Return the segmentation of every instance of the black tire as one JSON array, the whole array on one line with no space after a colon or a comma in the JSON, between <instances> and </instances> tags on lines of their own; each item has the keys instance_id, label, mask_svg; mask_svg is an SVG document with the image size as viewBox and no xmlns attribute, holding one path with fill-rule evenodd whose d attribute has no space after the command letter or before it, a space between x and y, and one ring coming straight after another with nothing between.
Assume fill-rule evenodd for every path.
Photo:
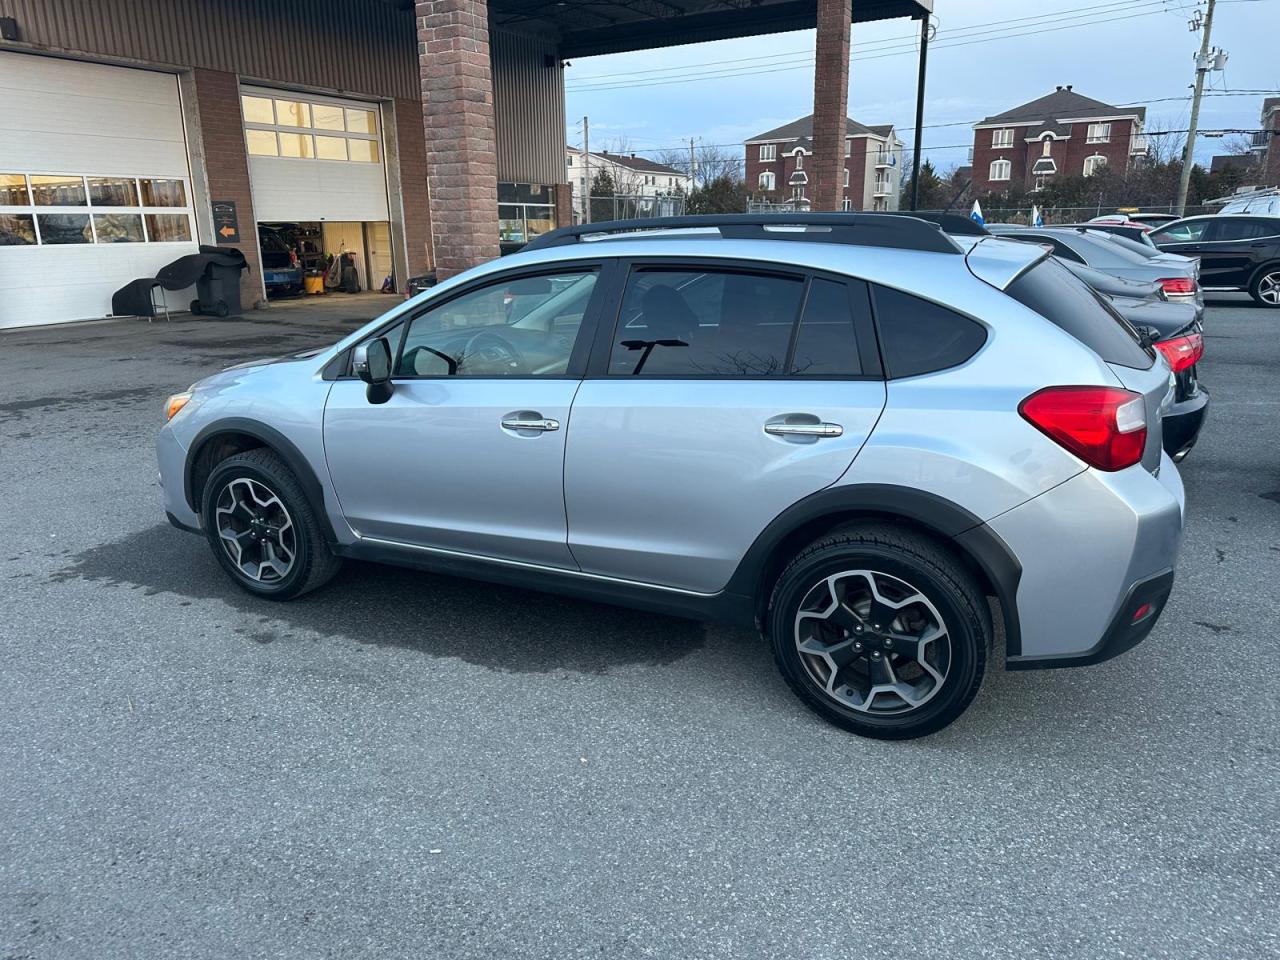
<instances>
[{"instance_id":1,"label":"black tire","mask_svg":"<svg viewBox=\"0 0 1280 960\"><path fill-rule=\"evenodd\" d=\"M1249 285L1248 291L1255 303L1262 307L1274 309L1280 307L1280 299L1274 291L1280 290L1280 263L1274 263L1265 266L1256 271ZM1270 300L1264 298L1263 284L1267 284L1267 291L1266 296L1271 296Z\"/></svg>"},{"instance_id":2,"label":"black tire","mask_svg":"<svg viewBox=\"0 0 1280 960\"><path fill-rule=\"evenodd\" d=\"M228 304L224 301L219 301L215 304L213 312L219 318L226 318L230 312Z\"/></svg>"},{"instance_id":3,"label":"black tire","mask_svg":"<svg viewBox=\"0 0 1280 960\"><path fill-rule=\"evenodd\" d=\"M201 310L199 300L192 300L189 305L190 314L197 316L201 315Z\"/></svg>"},{"instance_id":4,"label":"black tire","mask_svg":"<svg viewBox=\"0 0 1280 960\"><path fill-rule=\"evenodd\" d=\"M774 586L765 622L776 663L787 683L805 704L829 722L864 737L894 740L916 738L936 732L956 719L972 701L982 681L991 644L992 628L985 596L963 564L937 542L910 529L887 525L867 525L841 528L808 546L785 568ZM889 577L885 585L908 584L933 605L946 627L948 662L940 684L919 673L932 691L920 705L895 713L864 712L842 701L822 687L797 648L798 614L805 599L819 597L825 579L850 570L869 570ZM887 696L892 704L892 693L869 697L872 708ZM914 665L890 653L898 669ZM867 652L855 661L870 667Z\"/></svg>"},{"instance_id":5,"label":"black tire","mask_svg":"<svg viewBox=\"0 0 1280 960\"><path fill-rule=\"evenodd\" d=\"M203 519L207 538L216 558L228 574L241 588L254 595L273 600L289 600L322 586L338 572L343 562L329 548L316 515L295 476L276 453L264 448L258 448L224 459L213 468L201 493ZM232 482L252 481L277 497L291 522L293 559L284 575L268 581L253 578L234 562L219 532L218 504Z\"/></svg>"}]
</instances>

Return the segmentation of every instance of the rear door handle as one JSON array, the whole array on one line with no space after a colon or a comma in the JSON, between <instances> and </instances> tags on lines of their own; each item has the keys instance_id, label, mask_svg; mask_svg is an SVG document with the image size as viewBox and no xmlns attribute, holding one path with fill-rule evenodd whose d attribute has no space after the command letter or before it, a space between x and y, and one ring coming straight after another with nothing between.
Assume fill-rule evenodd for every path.
<instances>
[{"instance_id":1,"label":"rear door handle","mask_svg":"<svg viewBox=\"0 0 1280 960\"><path fill-rule=\"evenodd\" d=\"M843 427L839 424L826 422L802 423L769 422L765 424L764 429L766 433L776 436L796 436L822 438L838 437L843 434Z\"/></svg>"},{"instance_id":2,"label":"rear door handle","mask_svg":"<svg viewBox=\"0 0 1280 960\"><path fill-rule=\"evenodd\" d=\"M547 418L536 418L508 417L501 421L502 427L509 430L522 431L534 431L547 432L559 430L560 424L558 420Z\"/></svg>"}]
</instances>

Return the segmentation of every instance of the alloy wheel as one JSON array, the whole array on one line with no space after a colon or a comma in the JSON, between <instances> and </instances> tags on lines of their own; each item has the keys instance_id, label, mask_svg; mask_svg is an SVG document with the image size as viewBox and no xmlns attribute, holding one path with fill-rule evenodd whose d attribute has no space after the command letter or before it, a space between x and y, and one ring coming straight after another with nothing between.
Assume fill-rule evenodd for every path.
<instances>
[{"instance_id":1,"label":"alloy wheel","mask_svg":"<svg viewBox=\"0 0 1280 960\"><path fill-rule=\"evenodd\" d=\"M1280 271L1264 275L1259 282L1258 289L1258 295L1261 300L1270 305L1280 305Z\"/></svg>"},{"instance_id":2,"label":"alloy wheel","mask_svg":"<svg viewBox=\"0 0 1280 960\"><path fill-rule=\"evenodd\" d=\"M279 496L262 482L246 477L238 477L227 482L219 493L215 506L215 521L220 542L227 556L242 574L253 581L270 584L283 580L292 568L297 554L296 533L291 516Z\"/></svg>"},{"instance_id":3,"label":"alloy wheel","mask_svg":"<svg viewBox=\"0 0 1280 960\"><path fill-rule=\"evenodd\" d=\"M951 644L947 626L933 603L917 588L898 577L872 570L849 570L830 575L808 590L795 617L795 644L807 674L825 695L840 705L865 714L884 716L902 714L920 708L943 689L951 664Z\"/></svg>"}]
</instances>

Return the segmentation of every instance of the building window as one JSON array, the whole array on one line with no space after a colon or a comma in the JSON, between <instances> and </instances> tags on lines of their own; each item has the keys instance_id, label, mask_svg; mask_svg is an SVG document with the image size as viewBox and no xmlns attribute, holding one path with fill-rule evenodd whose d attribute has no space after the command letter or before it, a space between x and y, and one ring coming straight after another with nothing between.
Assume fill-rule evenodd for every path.
<instances>
[{"instance_id":1,"label":"building window","mask_svg":"<svg viewBox=\"0 0 1280 960\"><path fill-rule=\"evenodd\" d=\"M777 154L777 148L776 144L761 144L759 148L759 161L766 162L775 161Z\"/></svg>"},{"instance_id":2,"label":"building window","mask_svg":"<svg viewBox=\"0 0 1280 960\"><path fill-rule=\"evenodd\" d=\"M1038 174L1034 176L1033 186L1033 190L1038 192L1044 189L1050 179L1050 175L1044 174Z\"/></svg>"},{"instance_id":3,"label":"building window","mask_svg":"<svg viewBox=\"0 0 1280 960\"><path fill-rule=\"evenodd\" d=\"M189 242L193 236L192 217L184 181L176 178L146 178L115 176L81 176L37 174L0 174L0 246L23 245Z\"/></svg>"},{"instance_id":4,"label":"building window","mask_svg":"<svg viewBox=\"0 0 1280 960\"><path fill-rule=\"evenodd\" d=\"M1009 181L1011 173L1011 162L1007 160L995 160L990 164L988 180L993 181Z\"/></svg>"},{"instance_id":5,"label":"building window","mask_svg":"<svg viewBox=\"0 0 1280 960\"><path fill-rule=\"evenodd\" d=\"M377 112L372 109L356 108L323 101L278 99L254 93L245 93L241 98L246 147L250 155L328 161L380 163Z\"/></svg>"},{"instance_id":6,"label":"building window","mask_svg":"<svg viewBox=\"0 0 1280 960\"><path fill-rule=\"evenodd\" d=\"M844 155L846 158L851 156L851 152L852 138L846 138L845 142L845 146Z\"/></svg>"},{"instance_id":7,"label":"building window","mask_svg":"<svg viewBox=\"0 0 1280 960\"><path fill-rule=\"evenodd\" d=\"M759 176L758 185L759 189L768 192L774 191L776 185L776 180L775 173L771 171L764 171Z\"/></svg>"},{"instance_id":8,"label":"building window","mask_svg":"<svg viewBox=\"0 0 1280 960\"><path fill-rule=\"evenodd\" d=\"M793 186L792 199L795 200L804 200L804 188L800 185Z\"/></svg>"},{"instance_id":9,"label":"building window","mask_svg":"<svg viewBox=\"0 0 1280 960\"><path fill-rule=\"evenodd\" d=\"M1106 165L1108 159L1104 156L1095 154L1086 158L1084 162L1083 171L1083 175L1087 177L1092 175Z\"/></svg>"},{"instance_id":10,"label":"building window","mask_svg":"<svg viewBox=\"0 0 1280 960\"><path fill-rule=\"evenodd\" d=\"M848 212L853 210L853 202L851 198L844 198L842 201L842 211Z\"/></svg>"},{"instance_id":11,"label":"building window","mask_svg":"<svg viewBox=\"0 0 1280 960\"><path fill-rule=\"evenodd\" d=\"M1086 143L1106 143L1110 142L1111 136L1111 124L1107 122L1105 123L1092 123L1087 126Z\"/></svg>"},{"instance_id":12,"label":"building window","mask_svg":"<svg viewBox=\"0 0 1280 960\"><path fill-rule=\"evenodd\" d=\"M850 184L850 176L849 171L846 167L843 171L843 185L846 189Z\"/></svg>"},{"instance_id":13,"label":"building window","mask_svg":"<svg viewBox=\"0 0 1280 960\"><path fill-rule=\"evenodd\" d=\"M1047 157L1051 156L1052 144L1052 139L1047 137L1042 140L1042 157Z\"/></svg>"},{"instance_id":14,"label":"building window","mask_svg":"<svg viewBox=\"0 0 1280 960\"><path fill-rule=\"evenodd\" d=\"M1013 146L1014 134L1014 129L998 129L993 131L992 144L992 148L1009 148Z\"/></svg>"},{"instance_id":15,"label":"building window","mask_svg":"<svg viewBox=\"0 0 1280 960\"><path fill-rule=\"evenodd\" d=\"M803 170L804 166L804 154L798 151L795 155L795 163L794 170Z\"/></svg>"}]
</instances>

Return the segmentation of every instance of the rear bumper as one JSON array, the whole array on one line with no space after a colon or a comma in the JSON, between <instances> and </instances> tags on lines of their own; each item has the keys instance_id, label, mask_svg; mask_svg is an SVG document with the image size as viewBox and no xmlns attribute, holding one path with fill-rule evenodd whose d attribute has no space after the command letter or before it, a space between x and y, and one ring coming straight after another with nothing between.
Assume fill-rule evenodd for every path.
<instances>
[{"instance_id":1,"label":"rear bumper","mask_svg":"<svg viewBox=\"0 0 1280 960\"><path fill-rule=\"evenodd\" d=\"M1183 528L1184 494L1177 468L1165 454L1157 477L1138 466L1114 473L1087 470L1030 501L991 520L989 525L1008 545L1023 567L1016 597L1021 636L1008 644L1007 665L1011 670L1094 664L1123 652L1144 638L1154 625L1169 595ZM1132 614L1146 602L1152 609L1135 623Z\"/></svg>"},{"instance_id":2,"label":"rear bumper","mask_svg":"<svg viewBox=\"0 0 1280 960\"><path fill-rule=\"evenodd\" d=\"M1198 387L1196 393L1186 400L1174 404L1161 418L1163 447L1166 453L1176 460L1182 459L1197 442L1199 432L1206 418L1209 401L1209 393L1202 387Z\"/></svg>"}]
</instances>

